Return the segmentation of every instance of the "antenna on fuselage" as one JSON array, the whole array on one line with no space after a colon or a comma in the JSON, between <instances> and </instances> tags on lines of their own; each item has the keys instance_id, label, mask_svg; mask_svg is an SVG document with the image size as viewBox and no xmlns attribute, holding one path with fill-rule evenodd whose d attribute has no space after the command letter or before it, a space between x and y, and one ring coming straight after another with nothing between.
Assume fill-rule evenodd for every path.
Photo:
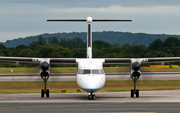
<instances>
[{"instance_id":1,"label":"antenna on fuselage","mask_svg":"<svg viewBox=\"0 0 180 113\"><path fill-rule=\"evenodd\" d=\"M87 19L48 19L47 21L56 22L60 21L58 22L87 22L88 26L87 39L87 58L91 59L92 57L92 22L132 22L132 20L126 20L112 19L92 19L92 17L87 17Z\"/></svg>"}]
</instances>

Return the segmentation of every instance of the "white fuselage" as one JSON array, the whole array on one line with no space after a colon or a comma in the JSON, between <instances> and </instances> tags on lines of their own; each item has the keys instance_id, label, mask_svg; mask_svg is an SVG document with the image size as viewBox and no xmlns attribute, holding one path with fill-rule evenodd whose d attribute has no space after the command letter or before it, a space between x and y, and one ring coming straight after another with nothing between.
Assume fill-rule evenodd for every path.
<instances>
[{"instance_id":1,"label":"white fuselage","mask_svg":"<svg viewBox=\"0 0 180 113\"><path fill-rule=\"evenodd\" d=\"M104 86L106 79L105 74L77 74L77 83L80 88L88 92L94 92L99 90Z\"/></svg>"},{"instance_id":2,"label":"white fuselage","mask_svg":"<svg viewBox=\"0 0 180 113\"><path fill-rule=\"evenodd\" d=\"M104 86L106 79L105 73L104 72L102 68L103 68L103 64L104 60L102 59L80 59L75 61L78 62L77 80L77 83L80 88L88 92L94 92L99 90Z\"/></svg>"}]
</instances>

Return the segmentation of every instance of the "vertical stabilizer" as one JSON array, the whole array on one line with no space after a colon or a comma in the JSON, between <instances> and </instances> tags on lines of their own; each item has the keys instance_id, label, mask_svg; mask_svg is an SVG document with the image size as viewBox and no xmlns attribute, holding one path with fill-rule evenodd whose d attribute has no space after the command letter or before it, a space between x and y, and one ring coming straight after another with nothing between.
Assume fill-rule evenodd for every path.
<instances>
[{"instance_id":1,"label":"vertical stabilizer","mask_svg":"<svg viewBox=\"0 0 180 113\"><path fill-rule=\"evenodd\" d=\"M87 21L88 26L87 39L87 58L91 59L92 57L92 29L91 31L92 27L91 29L92 24L92 20L93 22L92 17L87 17L86 21Z\"/></svg>"}]
</instances>

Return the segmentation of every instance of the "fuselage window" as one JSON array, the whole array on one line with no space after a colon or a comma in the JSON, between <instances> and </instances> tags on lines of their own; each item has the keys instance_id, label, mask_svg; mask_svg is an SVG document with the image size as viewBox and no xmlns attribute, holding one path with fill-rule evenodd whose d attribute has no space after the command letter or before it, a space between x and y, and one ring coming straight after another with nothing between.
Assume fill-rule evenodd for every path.
<instances>
[{"instance_id":1,"label":"fuselage window","mask_svg":"<svg viewBox=\"0 0 180 113\"><path fill-rule=\"evenodd\" d=\"M92 74L100 74L99 70L97 68L96 70L92 70Z\"/></svg>"},{"instance_id":2,"label":"fuselage window","mask_svg":"<svg viewBox=\"0 0 180 113\"><path fill-rule=\"evenodd\" d=\"M83 72L83 74L90 74L92 72L90 70L86 70L86 68Z\"/></svg>"}]
</instances>

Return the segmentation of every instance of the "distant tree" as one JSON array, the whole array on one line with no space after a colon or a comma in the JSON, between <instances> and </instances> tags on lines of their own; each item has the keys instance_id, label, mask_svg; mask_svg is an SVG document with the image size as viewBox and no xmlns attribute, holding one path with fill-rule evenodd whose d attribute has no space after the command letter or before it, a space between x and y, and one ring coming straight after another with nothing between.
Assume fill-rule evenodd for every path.
<instances>
[{"instance_id":1,"label":"distant tree","mask_svg":"<svg viewBox=\"0 0 180 113\"><path fill-rule=\"evenodd\" d=\"M0 54L1 52L1 56L2 55L10 57L12 56L12 54L11 50L5 49L3 50L1 50Z\"/></svg>"},{"instance_id":2,"label":"distant tree","mask_svg":"<svg viewBox=\"0 0 180 113\"><path fill-rule=\"evenodd\" d=\"M46 38L43 38L43 44L44 46L47 42L46 43Z\"/></svg>"},{"instance_id":3,"label":"distant tree","mask_svg":"<svg viewBox=\"0 0 180 113\"><path fill-rule=\"evenodd\" d=\"M51 44L52 44L52 38L50 36L48 39L48 43Z\"/></svg>"},{"instance_id":4,"label":"distant tree","mask_svg":"<svg viewBox=\"0 0 180 113\"><path fill-rule=\"evenodd\" d=\"M133 45L128 49L131 49L131 51L134 55L136 58L142 58L146 57L146 53L149 51L148 48L143 45Z\"/></svg>"},{"instance_id":5,"label":"distant tree","mask_svg":"<svg viewBox=\"0 0 180 113\"><path fill-rule=\"evenodd\" d=\"M168 46L169 48L173 48L175 46L180 46L180 40L178 38L172 37L170 37L165 40L163 46L164 44L164 47Z\"/></svg>"},{"instance_id":6,"label":"distant tree","mask_svg":"<svg viewBox=\"0 0 180 113\"><path fill-rule=\"evenodd\" d=\"M52 40L52 44L58 44L59 43L58 38L53 36Z\"/></svg>"},{"instance_id":7,"label":"distant tree","mask_svg":"<svg viewBox=\"0 0 180 113\"><path fill-rule=\"evenodd\" d=\"M112 46L107 42L105 42L100 40L96 40L92 42L93 47L91 48L95 48L100 49L104 47L104 48L108 48Z\"/></svg>"},{"instance_id":8,"label":"distant tree","mask_svg":"<svg viewBox=\"0 0 180 113\"><path fill-rule=\"evenodd\" d=\"M33 42L29 43L29 47L33 47L32 48L40 46L39 45L39 41L31 41Z\"/></svg>"},{"instance_id":9,"label":"distant tree","mask_svg":"<svg viewBox=\"0 0 180 113\"><path fill-rule=\"evenodd\" d=\"M127 43L122 44L122 47L123 49L131 47L131 45L130 44L126 42Z\"/></svg>"},{"instance_id":10,"label":"distant tree","mask_svg":"<svg viewBox=\"0 0 180 113\"><path fill-rule=\"evenodd\" d=\"M160 51L155 50L154 53L155 57L173 57L171 55L167 53L160 50Z\"/></svg>"},{"instance_id":11,"label":"distant tree","mask_svg":"<svg viewBox=\"0 0 180 113\"><path fill-rule=\"evenodd\" d=\"M109 50L110 53L114 53L119 54L122 50L122 48L117 42L114 46L113 44Z\"/></svg>"},{"instance_id":12,"label":"distant tree","mask_svg":"<svg viewBox=\"0 0 180 113\"><path fill-rule=\"evenodd\" d=\"M107 58L118 58L118 55L115 53L111 53L107 55Z\"/></svg>"},{"instance_id":13,"label":"distant tree","mask_svg":"<svg viewBox=\"0 0 180 113\"><path fill-rule=\"evenodd\" d=\"M44 37L40 36L38 38L39 45L43 45L43 38Z\"/></svg>"},{"instance_id":14,"label":"distant tree","mask_svg":"<svg viewBox=\"0 0 180 113\"><path fill-rule=\"evenodd\" d=\"M63 47L68 47L68 42L67 44L66 38L60 38L60 42L59 45Z\"/></svg>"},{"instance_id":15,"label":"distant tree","mask_svg":"<svg viewBox=\"0 0 180 113\"><path fill-rule=\"evenodd\" d=\"M155 40L151 43L150 42L149 49L152 50L161 50L163 46L163 41L159 38Z\"/></svg>"},{"instance_id":16,"label":"distant tree","mask_svg":"<svg viewBox=\"0 0 180 113\"><path fill-rule=\"evenodd\" d=\"M28 47L24 45L19 45L18 46L17 45L15 49L17 50L18 49L26 49Z\"/></svg>"},{"instance_id":17,"label":"distant tree","mask_svg":"<svg viewBox=\"0 0 180 113\"><path fill-rule=\"evenodd\" d=\"M84 43L82 39L78 37L76 37L75 40L75 45L82 45Z\"/></svg>"},{"instance_id":18,"label":"distant tree","mask_svg":"<svg viewBox=\"0 0 180 113\"><path fill-rule=\"evenodd\" d=\"M74 56L72 57L79 58L86 58L87 56L86 51L87 53L87 49L85 48L73 48L72 51L74 52ZM93 55L94 55L94 54L93 53Z\"/></svg>"},{"instance_id":19,"label":"distant tree","mask_svg":"<svg viewBox=\"0 0 180 113\"><path fill-rule=\"evenodd\" d=\"M180 40L178 38L172 37L170 37L166 39L163 44L163 52L167 53L171 56L174 55L172 56L179 57L180 55ZM173 55L170 55L171 54Z\"/></svg>"},{"instance_id":20,"label":"distant tree","mask_svg":"<svg viewBox=\"0 0 180 113\"><path fill-rule=\"evenodd\" d=\"M0 44L0 50L7 49L3 44Z\"/></svg>"},{"instance_id":21,"label":"distant tree","mask_svg":"<svg viewBox=\"0 0 180 113\"><path fill-rule=\"evenodd\" d=\"M22 49L18 54L19 57L30 57L30 55L31 57L30 52L33 52L33 50L32 50L28 48L29 49Z\"/></svg>"}]
</instances>

